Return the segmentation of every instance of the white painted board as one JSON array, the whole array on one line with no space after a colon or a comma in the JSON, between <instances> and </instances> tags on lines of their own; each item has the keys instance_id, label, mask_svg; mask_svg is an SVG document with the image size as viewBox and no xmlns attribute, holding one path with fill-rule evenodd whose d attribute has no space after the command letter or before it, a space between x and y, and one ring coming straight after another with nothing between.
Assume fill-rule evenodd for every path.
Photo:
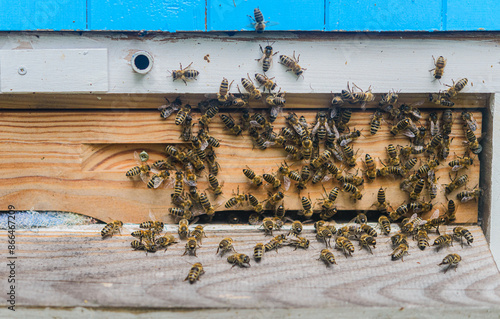
<instances>
[{"instance_id":1,"label":"white painted board","mask_svg":"<svg viewBox=\"0 0 500 319\"><path fill-rule=\"evenodd\" d=\"M0 50L1 93L60 92L68 93L73 92L108 92L108 66L107 49L43 49L39 50Z\"/></svg>"}]
</instances>

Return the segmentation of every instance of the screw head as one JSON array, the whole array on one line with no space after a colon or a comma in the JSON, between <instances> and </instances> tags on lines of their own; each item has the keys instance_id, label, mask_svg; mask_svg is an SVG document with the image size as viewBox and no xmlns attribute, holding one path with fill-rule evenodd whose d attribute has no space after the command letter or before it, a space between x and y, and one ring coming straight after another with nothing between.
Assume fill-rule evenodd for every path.
<instances>
[{"instance_id":1,"label":"screw head","mask_svg":"<svg viewBox=\"0 0 500 319\"><path fill-rule=\"evenodd\" d=\"M21 75L25 75L27 73L27 69L23 66L20 66L18 69L18 73Z\"/></svg>"}]
</instances>

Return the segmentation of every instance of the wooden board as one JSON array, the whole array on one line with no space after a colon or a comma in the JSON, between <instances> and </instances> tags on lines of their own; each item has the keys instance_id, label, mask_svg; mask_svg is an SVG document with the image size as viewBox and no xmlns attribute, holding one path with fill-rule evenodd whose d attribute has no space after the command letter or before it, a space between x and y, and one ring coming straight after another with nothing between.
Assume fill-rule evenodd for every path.
<instances>
[{"instance_id":1,"label":"wooden board","mask_svg":"<svg viewBox=\"0 0 500 319\"><path fill-rule=\"evenodd\" d=\"M173 222L167 216L172 188L148 189L139 178L131 180L125 176L125 172L136 164L133 158L134 151L148 150L152 161L163 158L164 147L168 144L179 145L179 127L174 125L173 117L166 120L161 119L157 110L45 111L34 110L26 112L10 110L2 112L0 131L4 139L0 146L0 157L3 161L0 188L0 206L14 205L18 209L52 210L71 211L91 216L101 220L119 219L128 222L141 222L148 218L150 209L158 219ZM258 174L274 172L287 155L281 147L273 147L263 151L255 148L247 134L237 137L228 133L218 117L210 126L210 133L221 141L221 147L216 151L221 168L219 180L224 183L223 201L228 200L239 186L240 192L253 194L261 201L267 197L268 188L253 189L241 170L247 166L251 168ZM353 145L357 158L357 168L364 170L363 160L366 152L376 160L378 168L383 166L378 159L386 160L385 147L390 143L408 146L408 139L401 136L394 138L389 132L390 126L386 123L374 137L369 134L369 123L372 111L355 111L349 124L365 133ZM372 183L366 183L362 189L363 199L355 203L343 192L337 201L337 209L342 210L369 210L375 201L378 188L388 187L390 202L395 208L407 200L407 194L399 190L400 179L382 178ZM310 185L299 195L293 185L286 195L286 209L301 210L300 196L310 196L319 212L320 206L317 202L324 194L321 184ZM464 153L462 124L457 111L451 135L454 139L451 146L449 160ZM459 206L456 222L477 222L477 202L472 201ZM467 186L472 187L479 183L479 162L477 158L474 164L466 172L470 180ZM447 162L440 164L437 176L441 185L449 183ZM316 112L310 109L293 110L306 117L309 123L313 123ZM200 174L198 187L201 191L207 188L206 171ZM433 204L440 209L447 201L443 191ZM480 137L482 113L474 110L474 116L480 125L476 135ZM334 186L342 187L338 182L329 181L322 184L329 192ZM275 131L286 125L283 117L279 117L275 123ZM292 164L292 169L299 169L303 163ZM211 203L224 204L219 197ZM249 210L249 206L241 206L238 210ZM418 155L419 160L427 160L423 155ZM225 210L221 205L217 210Z\"/></svg>"},{"instance_id":2,"label":"wooden board","mask_svg":"<svg viewBox=\"0 0 500 319\"><path fill-rule=\"evenodd\" d=\"M410 255L404 257L404 262L390 260L391 249L386 236L377 237L378 244L372 255L366 250L360 251L356 242L353 257L346 258L334 249L337 265L327 268L317 258L324 244L316 240L311 226L305 226L304 235L311 240L312 247L305 251L284 247L278 252L268 252L259 265L251 260L251 267L246 269L231 268L225 259L215 255L217 246L222 237L231 236L235 241L235 249L250 255L256 242L265 242L270 239L255 227L232 226L223 228L207 227L207 235L198 251L198 256L181 256L184 250L184 242L171 246L168 251L149 254L131 249L129 231L137 229L137 225L126 225L122 234L102 241L99 231L102 224L64 229L45 229L38 231L16 231L18 273L17 280L17 307L55 307L168 308L248 308L255 309L357 307L404 307L408 308L479 307L497 307L500 303L500 274L493 261L487 243L478 225L469 227L474 237L474 245L462 247L456 242L454 246L437 251L433 247L420 252L414 241L410 242ZM194 286L182 281L194 262L201 262L207 272ZM436 265L449 253L459 253L463 259L456 271L443 272L443 268ZM2 267L0 273L4 278L8 269ZM169 225L166 230L171 233L176 229ZM0 236L5 237L6 231L0 231ZM0 305L5 306L7 301L1 300Z\"/></svg>"}]
</instances>

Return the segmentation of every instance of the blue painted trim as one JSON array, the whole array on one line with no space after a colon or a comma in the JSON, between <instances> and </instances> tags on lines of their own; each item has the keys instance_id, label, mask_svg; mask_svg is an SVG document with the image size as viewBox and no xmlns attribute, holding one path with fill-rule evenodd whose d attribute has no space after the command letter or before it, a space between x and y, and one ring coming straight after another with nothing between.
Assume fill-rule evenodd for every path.
<instances>
[{"instance_id":1,"label":"blue painted trim","mask_svg":"<svg viewBox=\"0 0 500 319\"><path fill-rule=\"evenodd\" d=\"M266 20L272 21L265 30L274 31L455 31L500 31L500 1L496 0L347 0L277 0L271 1L255 0L17 0L0 0L0 31L48 30L89 31L164 31L168 32L187 31L251 31L249 15L253 15L253 9L259 6Z\"/></svg>"}]
</instances>

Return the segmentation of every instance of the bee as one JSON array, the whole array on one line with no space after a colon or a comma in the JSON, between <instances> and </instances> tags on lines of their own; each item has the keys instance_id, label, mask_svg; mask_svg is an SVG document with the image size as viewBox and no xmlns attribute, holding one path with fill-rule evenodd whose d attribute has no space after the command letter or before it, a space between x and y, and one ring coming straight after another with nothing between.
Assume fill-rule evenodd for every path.
<instances>
[{"instance_id":1,"label":"bee","mask_svg":"<svg viewBox=\"0 0 500 319\"><path fill-rule=\"evenodd\" d=\"M463 111L461 115L462 120L466 123L467 128L473 132L477 130L477 122L474 118L471 112L469 112Z\"/></svg>"},{"instance_id":2,"label":"bee","mask_svg":"<svg viewBox=\"0 0 500 319\"><path fill-rule=\"evenodd\" d=\"M289 245L295 246L295 250L299 249L297 248L307 249L309 248L310 242L307 238L303 237L297 236L297 239L291 239Z\"/></svg>"},{"instance_id":3,"label":"bee","mask_svg":"<svg viewBox=\"0 0 500 319\"><path fill-rule=\"evenodd\" d=\"M439 134L440 130L440 126L437 114L436 112L432 112L429 114L430 132L431 136L433 137L438 134Z\"/></svg>"},{"instance_id":4,"label":"bee","mask_svg":"<svg viewBox=\"0 0 500 319\"><path fill-rule=\"evenodd\" d=\"M339 249L343 251L346 258L347 258L347 255L352 256L352 254L355 250L354 246L350 240L345 237L341 236L336 238L336 248Z\"/></svg>"},{"instance_id":5,"label":"bee","mask_svg":"<svg viewBox=\"0 0 500 319\"><path fill-rule=\"evenodd\" d=\"M182 238L186 238L190 236L190 232L188 228L189 222L187 219L181 219L179 222L178 231L179 237Z\"/></svg>"},{"instance_id":6,"label":"bee","mask_svg":"<svg viewBox=\"0 0 500 319\"><path fill-rule=\"evenodd\" d=\"M354 86L360 90L360 92L353 92L352 94L354 98L357 102L362 102L361 108L364 109L367 102L369 102L374 101L375 97L371 91L371 86L369 87L367 91L363 91L363 90L353 83Z\"/></svg>"},{"instance_id":7,"label":"bee","mask_svg":"<svg viewBox=\"0 0 500 319\"><path fill-rule=\"evenodd\" d=\"M149 252L154 253L158 250L158 246L153 242L155 241L146 240L142 245L144 250L146 251L146 255Z\"/></svg>"},{"instance_id":8,"label":"bee","mask_svg":"<svg viewBox=\"0 0 500 319\"><path fill-rule=\"evenodd\" d=\"M257 100L259 100L262 98L262 94L261 93L255 86L250 78L249 74L247 74L248 78L241 78L241 82L246 91L249 92L251 98L253 98Z\"/></svg>"},{"instance_id":9,"label":"bee","mask_svg":"<svg viewBox=\"0 0 500 319\"><path fill-rule=\"evenodd\" d=\"M375 250L376 242L376 241L374 237L368 234L362 234L360 238L359 239L360 246L361 248L365 247L369 250L372 255L373 253L370 246L374 246L373 247Z\"/></svg>"},{"instance_id":10,"label":"bee","mask_svg":"<svg viewBox=\"0 0 500 319\"><path fill-rule=\"evenodd\" d=\"M275 189L277 189L281 187L281 183L280 180L273 175L269 174L263 174L262 177L265 181L271 185Z\"/></svg>"},{"instance_id":11,"label":"bee","mask_svg":"<svg viewBox=\"0 0 500 319\"><path fill-rule=\"evenodd\" d=\"M464 157L460 158L459 156L459 158L449 162L448 164L451 168L452 166L452 171L457 171L463 168L468 168L466 167L473 164L473 159L468 157Z\"/></svg>"},{"instance_id":12,"label":"bee","mask_svg":"<svg viewBox=\"0 0 500 319\"><path fill-rule=\"evenodd\" d=\"M450 268L454 267L456 272L456 268L457 269L459 263L461 260L462 259L460 255L456 254L448 254L438 266L444 265L448 265L448 266L444 271L445 274Z\"/></svg>"},{"instance_id":13,"label":"bee","mask_svg":"<svg viewBox=\"0 0 500 319\"><path fill-rule=\"evenodd\" d=\"M272 232L275 227L275 224L273 219L269 217L265 217L267 218L264 218L261 226L264 229L265 235L269 235L273 236L273 234Z\"/></svg>"},{"instance_id":14,"label":"bee","mask_svg":"<svg viewBox=\"0 0 500 319\"><path fill-rule=\"evenodd\" d=\"M357 102L356 98L355 98L353 90L350 87L349 82L347 82L347 90L342 90L341 93L341 97L344 101L348 101L351 104L353 104Z\"/></svg>"},{"instance_id":15,"label":"bee","mask_svg":"<svg viewBox=\"0 0 500 319\"><path fill-rule=\"evenodd\" d=\"M262 185L263 181L264 180L262 176L256 175L254 171L247 166L247 168L243 170L244 175L249 179L251 184L254 186L258 187Z\"/></svg>"},{"instance_id":16,"label":"bee","mask_svg":"<svg viewBox=\"0 0 500 319\"><path fill-rule=\"evenodd\" d=\"M212 217L215 213L215 208L210 202L207 195L205 193L201 193L200 195L199 193L199 201L205 212L209 217Z\"/></svg>"},{"instance_id":17,"label":"bee","mask_svg":"<svg viewBox=\"0 0 500 319\"><path fill-rule=\"evenodd\" d=\"M338 139L337 140L340 146L344 147L345 146L352 142L361 136L361 131L359 130L354 130L353 132L346 134L340 135Z\"/></svg>"},{"instance_id":18,"label":"bee","mask_svg":"<svg viewBox=\"0 0 500 319\"><path fill-rule=\"evenodd\" d=\"M301 202L303 209L301 212L302 215L307 218L310 218L313 214L312 202L310 198L304 196L301 198Z\"/></svg>"},{"instance_id":19,"label":"bee","mask_svg":"<svg viewBox=\"0 0 500 319\"><path fill-rule=\"evenodd\" d=\"M328 267L333 264L337 264L335 260L335 258L333 254L330 250L326 249L323 249L320 254L320 256L318 260L322 260L326 265Z\"/></svg>"},{"instance_id":20,"label":"bee","mask_svg":"<svg viewBox=\"0 0 500 319\"><path fill-rule=\"evenodd\" d=\"M268 43L268 44L263 51L261 44L260 46L259 44L262 55L261 59L255 59L261 63L262 63L263 72L267 72L270 68L272 63L272 57L278 53L279 51L273 53L273 49L271 45Z\"/></svg>"},{"instance_id":21,"label":"bee","mask_svg":"<svg viewBox=\"0 0 500 319\"><path fill-rule=\"evenodd\" d=\"M401 243L396 247L391 255L391 259L394 261L395 260L402 259L400 260L404 261L403 258L405 254L408 254L408 251L409 247L407 243Z\"/></svg>"},{"instance_id":22,"label":"bee","mask_svg":"<svg viewBox=\"0 0 500 319\"><path fill-rule=\"evenodd\" d=\"M308 69L303 68L298 64L300 56L300 53L295 59L295 50L293 53L293 57L289 57L285 55L280 55L280 63L287 67L287 72L291 71L297 76L297 80L300 76L303 76L303 72Z\"/></svg>"},{"instance_id":23,"label":"bee","mask_svg":"<svg viewBox=\"0 0 500 319\"><path fill-rule=\"evenodd\" d=\"M479 144L477 139L474 133L469 129L467 129L466 132L466 137L467 141L464 141L464 143L468 144L469 149L475 154L479 154L482 150L482 146Z\"/></svg>"},{"instance_id":24,"label":"bee","mask_svg":"<svg viewBox=\"0 0 500 319\"><path fill-rule=\"evenodd\" d=\"M214 174L209 174L208 179L210 187L210 188L213 192L215 197L217 198L218 196L222 194L222 189L223 183L219 183L217 179Z\"/></svg>"},{"instance_id":25,"label":"bee","mask_svg":"<svg viewBox=\"0 0 500 319\"><path fill-rule=\"evenodd\" d=\"M369 225L365 223L363 224L361 224L361 230L372 237L377 237L377 233L375 229Z\"/></svg>"},{"instance_id":26,"label":"bee","mask_svg":"<svg viewBox=\"0 0 500 319\"><path fill-rule=\"evenodd\" d=\"M173 244L177 243L173 235L169 235L167 234L163 236L156 239L155 243L158 247L159 248L165 248L165 252L167 249L167 247Z\"/></svg>"},{"instance_id":27,"label":"bee","mask_svg":"<svg viewBox=\"0 0 500 319\"><path fill-rule=\"evenodd\" d=\"M180 125L184 123L186 120L188 116L191 111L191 106L188 104L181 106L181 107L179 111L178 111L175 119L175 123L176 125Z\"/></svg>"},{"instance_id":28,"label":"bee","mask_svg":"<svg viewBox=\"0 0 500 319\"><path fill-rule=\"evenodd\" d=\"M460 226L453 228L453 234L456 240L460 239L462 247L463 247L463 239L464 237L468 245L469 245L474 242L472 241L474 240L473 236L470 232L469 230L464 227Z\"/></svg>"},{"instance_id":29,"label":"bee","mask_svg":"<svg viewBox=\"0 0 500 319\"><path fill-rule=\"evenodd\" d=\"M382 215L381 215L378 220L378 224L382 232L387 235L391 232L391 227L389 219L386 216Z\"/></svg>"},{"instance_id":30,"label":"bee","mask_svg":"<svg viewBox=\"0 0 500 319\"><path fill-rule=\"evenodd\" d=\"M373 115L371 120L370 123L370 131L371 135L375 135L379 130L381 126L381 123L383 114L381 111L377 110Z\"/></svg>"},{"instance_id":31,"label":"bee","mask_svg":"<svg viewBox=\"0 0 500 319\"><path fill-rule=\"evenodd\" d=\"M199 120L199 123L203 126L208 126L213 118L217 115L219 111L219 107L216 105L212 105L214 106L209 107L205 113L203 114Z\"/></svg>"},{"instance_id":32,"label":"bee","mask_svg":"<svg viewBox=\"0 0 500 319\"><path fill-rule=\"evenodd\" d=\"M412 123L410 119L409 118L405 118L401 120L396 124L396 125L391 128L390 133L394 136L395 136L400 132L406 130Z\"/></svg>"},{"instance_id":33,"label":"bee","mask_svg":"<svg viewBox=\"0 0 500 319\"><path fill-rule=\"evenodd\" d=\"M264 246L266 252L275 249L277 253L278 252L278 248L281 248L283 245L284 241L286 238L287 237L283 234L276 236L272 239Z\"/></svg>"},{"instance_id":34,"label":"bee","mask_svg":"<svg viewBox=\"0 0 500 319\"><path fill-rule=\"evenodd\" d=\"M227 129L231 130L236 136L240 135L242 133L242 129L240 125L236 125L233 118L229 115L221 114L220 117Z\"/></svg>"},{"instance_id":35,"label":"bee","mask_svg":"<svg viewBox=\"0 0 500 319\"><path fill-rule=\"evenodd\" d=\"M454 97L455 96L467 85L468 81L468 79L466 78L462 78L456 82L452 80L453 84L452 86L446 85L445 83L445 85L449 87L449 89L445 91L444 95L448 98Z\"/></svg>"},{"instance_id":36,"label":"bee","mask_svg":"<svg viewBox=\"0 0 500 319\"><path fill-rule=\"evenodd\" d=\"M391 104L384 107L383 108L384 111L389 113L389 118L393 120L400 118L401 114L401 112L399 108Z\"/></svg>"},{"instance_id":37,"label":"bee","mask_svg":"<svg viewBox=\"0 0 500 319\"><path fill-rule=\"evenodd\" d=\"M470 191L464 191L457 194L457 199L458 199L463 203L465 203L473 199L477 200L481 195L482 194L482 190L476 187Z\"/></svg>"},{"instance_id":38,"label":"bee","mask_svg":"<svg viewBox=\"0 0 500 319\"><path fill-rule=\"evenodd\" d=\"M256 33L261 33L265 30L266 24L270 21L264 21L264 17L262 13L259 8L255 8L254 11L254 17L253 17L249 15L249 17L255 22L251 23L254 25Z\"/></svg>"},{"instance_id":39,"label":"bee","mask_svg":"<svg viewBox=\"0 0 500 319\"><path fill-rule=\"evenodd\" d=\"M303 127L300 123L298 118L296 114L294 113L289 113L289 115L285 117L287 123L292 126L292 127L299 136L302 137L306 134L306 132ZM293 137L293 136L294 135L290 136Z\"/></svg>"},{"instance_id":40,"label":"bee","mask_svg":"<svg viewBox=\"0 0 500 319\"><path fill-rule=\"evenodd\" d=\"M230 88L233 82L232 81L230 85L226 77L224 77L220 84L219 91L217 95L217 100L222 103L228 102L230 94L229 93Z\"/></svg>"},{"instance_id":41,"label":"bee","mask_svg":"<svg viewBox=\"0 0 500 319\"><path fill-rule=\"evenodd\" d=\"M352 194L351 197L354 201L363 199L362 198L362 195L358 188L352 184L348 183L344 183L342 187L343 190Z\"/></svg>"},{"instance_id":42,"label":"bee","mask_svg":"<svg viewBox=\"0 0 500 319\"><path fill-rule=\"evenodd\" d=\"M391 166L399 166L400 164L400 159L396 148L393 144L389 144L386 148L387 153L389 157L389 162Z\"/></svg>"},{"instance_id":43,"label":"bee","mask_svg":"<svg viewBox=\"0 0 500 319\"><path fill-rule=\"evenodd\" d=\"M395 221L399 219L408 213L408 209L407 205L403 204L401 205L389 214L389 218L391 221Z\"/></svg>"},{"instance_id":44,"label":"bee","mask_svg":"<svg viewBox=\"0 0 500 319\"><path fill-rule=\"evenodd\" d=\"M182 102L178 96L172 103L166 98L168 105L167 104L159 106L158 109L160 111L160 115L163 119L167 119L169 117L175 112L179 110L182 104Z\"/></svg>"},{"instance_id":45,"label":"bee","mask_svg":"<svg viewBox=\"0 0 500 319\"><path fill-rule=\"evenodd\" d=\"M445 66L446 66L446 61L447 61L443 56L439 56L437 60L436 60L433 55L433 59L435 68L434 68L428 71L434 71L433 75L435 79L441 79L443 75Z\"/></svg>"},{"instance_id":46,"label":"bee","mask_svg":"<svg viewBox=\"0 0 500 319\"><path fill-rule=\"evenodd\" d=\"M416 235L417 242L417 246L420 250L424 250L425 248L430 246L429 241L428 243L429 238L426 230L422 229L419 229Z\"/></svg>"},{"instance_id":47,"label":"bee","mask_svg":"<svg viewBox=\"0 0 500 319\"><path fill-rule=\"evenodd\" d=\"M444 234L446 235L441 235L434 240L433 246L437 246L437 250L438 250L443 247L451 245L452 247L453 245L453 239L452 235Z\"/></svg>"},{"instance_id":48,"label":"bee","mask_svg":"<svg viewBox=\"0 0 500 319\"><path fill-rule=\"evenodd\" d=\"M168 156L170 156L179 162L183 163L184 162L187 160L187 156L185 152L182 151L171 145L167 145L165 149L165 153L166 152Z\"/></svg>"},{"instance_id":49,"label":"bee","mask_svg":"<svg viewBox=\"0 0 500 319\"><path fill-rule=\"evenodd\" d=\"M150 180L148 181L147 186L150 189L155 189L159 187L165 179L167 179L170 175L171 174L167 171L169 170L164 170L152 175L152 176Z\"/></svg>"},{"instance_id":50,"label":"bee","mask_svg":"<svg viewBox=\"0 0 500 319\"><path fill-rule=\"evenodd\" d=\"M394 91L393 91L386 94L382 97L381 101L379 101L379 106L381 107L387 105L393 105L397 102L398 98L398 94Z\"/></svg>"},{"instance_id":51,"label":"bee","mask_svg":"<svg viewBox=\"0 0 500 319\"><path fill-rule=\"evenodd\" d=\"M317 234L316 235L317 239L325 242L326 247L331 247L330 241L334 234L330 228L326 226L317 226L316 231Z\"/></svg>"},{"instance_id":52,"label":"bee","mask_svg":"<svg viewBox=\"0 0 500 319\"><path fill-rule=\"evenodd\" d=\"M275 79L273 78L269 78L265 75L257 73L256 72L255 77L256 81L260 84L259 88L263 86L266 89L270 92L276 89L277 88L277 84L271 80Z\"/></svg>"},{"instance_id":53,"label":"bee","mask_svg":"<svg viewBox=\"0 0 500 319\"><path fill-rule=\"evenodd\" d=\"M145 248L144 244L143 244L139 241L137 240L135 240L131 242L131 247L135 250L144 250Z\"/></svg>"},{"instance_id":54,"label":"bee","mask_svg":"<svg viewBox=\"0 0 500 319\"><path fill-rule=\"evenodd\" d=\"M194 237L189 237L187 240L185 247L185 251L183 255L183 256L187 254L191 254L197 257L196 252L198 245L197 239Z\"/></svg>"},{"instance_id":55,"label":"bee","mask_svg":"<svg viewBox=\"0 0 500 319\"><path fill-rule=\"evenodd\" d=\"M140 152L142 153L134 152L134 157L138 165L130 169L126 172L126 176L129 177L140 175L141 179L146 183L148 183L148 174L151 170L151 166L147 164L147 160L149 159L149 154L145 151Z\"/></svg>"},{"instance_id":56,"label":"bee","mask_svg":"<svg viewBox=\"0 0 500 319\"><path fill-rule=\"evenodd\" d=\"M377 196L377 202L372 205L372 206L376 206L377 210L382 213L387 213L387 209L390 205L386 200L386 193L385 191L382 187L378 189Z\"/></svg>"},{"instance_id":57,"label":"bee","mask_svg":"<svg viewBox=\"0 0 500 319\"><path fill-rule=\"evenodd\" d=\"M415 158L411 158L406 161L403 166L403 170L407 173L413 169L417 162L417 159Z\"/></svg>"},{"instance_id":58,"label":"bee","mask_svg":"<svg viewBox=\"0 0 500 319\"><path fill-rule=\"evenodd\" d=\"M432 210L433 206L433 204L429 202L428 202L415 201L407 205L410 211L411 210L415 213L424 213L429 211Z\"/></svg>"},{"instance_id":59,"label":"bee","mask_svg":"<svg viewBox=\"0 0 500 319\"><path fill-rule=\"evenodd\" d=\"M105 226L101 231L101 235L103 239L107 237L112 237L114 233L118 231L121 235L121 229L123 226L123 222L121 221L116 220L114 221L109 223L105 225Z\"/></svg>"},{"instance_id":60,"label":"bee","mask_svg":"<svg viewBox=\"0 0 500 319\"><path fill-rule=\"evenodd\" d=\"M192 284L196 282L202 274L206 273L205 272L201 263L194 263L189 272L187 277L183 280L185 281L189 281L190 284Z\"/></svg>"},{"instance_id":61,"label":"bee","mask_svg":"<svg viewBox=\"0 0 500 319\"><path fill-rule=\"evenodd\" d=\"M254 248L254 252L253 256L255 261L258 262L260 262L263 256L264 252L264 244L260 243L257 243Z\"/></svg>"},{"instance_id":62,"label":"bee","mask_svg":"<svg viewBox=\"0 0 500 319\"><path fill-rule=\"evenodd\" d=\"M262 213L263 209L264 209L262 203L259 202L257 198L253 195L252 194L248 194L248 200L253 209L256 213Z\"/></svg>"},{"instance_id":63,"label":"bee","mask_svg":"<svg viewBox=\"0 0 500 319\"><path fill-rule=\"evenodd\" d=\"M226 208L228 209L232 207L243 203L243 202L248 200L248 195L243 194L239 194L239 187L238 185L238 190L236 194L233 193L235 196L231 198L226 202L225 207Z\"/></svg>"},{"instance_id":64,"label":"bee","mask_svg":"<svg viewBox=\"0 0 500 319\"><path fill-rule=\"evenodd\" d=\"M283 204L282 204L278 206L275 211L275 222L276 224L276 219L280 219L281 221L285 216L285 212L286 214L285 208Z\"/></svg>"},{"instance_id":65,"label":"bee","mask_svg":"<svg viewBox=\"0 0 500 319\"><path fill-rule=\"evenodd\" d=\"M306 185L309 180L311 176L311 172L308 166L303 166L301 170L299 183L297 184L297 188L299 191L305 189L306 187Z\"/></svg>"},{"instance_id":66,"label":"bee","mask_svg":"<svg viewBox=\"0 0 500 319\"><path fill-rule=\"evenodd\" d=\"M440 158L444 160L449 156L450 150L450 145L453 138L451 140L448 135L444 135L443 138L441 147L441 151L439 153Z\"/></svg>"},{"instance_id":67,"label":"bee","mask_svg":"<svg viewBox=\"0 0 500 319\"><path fill-rule=\"evenodd\" d=\"M393 246L394 247L398 246L401 244L407 244L408 246L407 237L404 233L399 232L398 233L392 236L391 237L391 242Z\"/></svg>"},{"instance_id":68,"label":"bee","mask_svg":"<svg viewBox=\"0 0 500 319\"><path fill-rule=\"evenodd\" d=\"M446 218L450 221L454 221L456 218L456 214L455 216L456 210L456 206L453 200L449 200L448 203L447 207Z\"/></svg>"},{"instance_id":69,"label":"bee","mask_svg":"<svg viewBox=\"0 0 500 319\"><path fill-rule=\"evenodd\" d=\"M417 171L417 175L419 178L423 178L427 177L430 171L436 168L439 164L440 163L436 160L429 160L427 163L419 167L419 168Z\"/></svg>"},{"instance_id":70,"label":"bee","mask_svg":"<svg viewBox=\"0 0 500 319\"><path fill-rule=\"evenodd\" d=\"M131 235L132 237L139 238L139 241L142 245L142 241L143 239L154 240L154 235L155 237L156 231L153 229L147 229L145 230L140 230L132 232Z\"/></svg>"},{"instance_id":71,"label":"bee","mask_svg":"<svg viewBox=\"0 0 500 319\"><path fill-rule=\"evenodd\" d=\"M311 166L316 169L318 169L327 162L330 157L332 156L332 152L328 150L324 150L319 156L319 157L311 161Z\"/></svg>"},{"instance_id":72,"label":"bee","mask_svg":"<svg viewBox=\"0 0 500 319\"><path fill-rule=\"evenodd\" d=\"M453 181L449 184L445 184L445 189L447 195L456 189L464 185L468 182L468 176L465 174L453 179L452 179L450 174L450 179Z\"/></svg>"},{"instance_id":73,"label":"bee","mask_svg":"<svg viewBox=\"0 0 500 319\"><path fill-rule=\"evenodd\" d=\"M316 116L316 122L311 132L312 137L313 136L317 135L317 136L319 140L323 140L325 139L327 134L332 134L331 130L326 121L327 121L327 116L326 112L318 112Z\"/></svg>"},{"instance_id":74,"label":"bee","mask_svg":"<svg viewBox=\"0 0 500 319\"><path fill-rule=\"evenodd\" d=\"M194 167L193 166L190 162L186 162L184 166L186 176L185 181L187 185L192 186L196 186L197 184L197 177L194 171Z\"/></svg>"},{"instance_id":75,"label":"bee","mask_svg":"<svg viewBox=\"0 0 500 319\"><path fill-rule=\"evenodd\" d=\"M291 229L288 234L288 236L292 234L296 236L300 235L303 229L303 226L301 222L296 220L292 222Z\"/></svg>"},{"instance_id":76,"label":"bee","mask_svg":"<svg viewBox=\"0 0 500 319\"><path fill-rule=\"evenodd\" d=\"M233 246L233 239L228 237L225 237L219 244L216 254L219 254L219 250L220 251L222 257L226 252L231 251L235 252L235 250Z\"/></svg>"},{"instance_id":77,"label":"bee","mask_svg":"<svg viewBox=\"0 0 500 319\"><path fill-rule=\"evenodd\" d=\"M140 224L139 223L139 228L146 229L152 229L159 233L164 230L164 223L160 221L147 221Z\"/></svg>"},{"instance_id":78,"label":"bee","mask_svg":"<svg viewBox=\"0 0 500 319\"><path fill-rule=\"evenodd\" d=\"M189 209L177 208L169 208L169 214L183 219L187 219L189 220L193 218L193 214L192 213Z\"/></svg>"},{"instance_id":79,"label":"bee","mask_svg":"<svg viewBox=\"0 0 500 319\"><path fill-rule=\"evenodd\" d=\"M425 180L423 179L419 179L415 185L414 189L410 194L410 200L415 201L417 200L424 187L425 183Z\"/></svg>"},{"instance_id":80,"label":"bee","mask_svg":"<svg viewBox=\"0 0 500 319\"><path fill-rule=\"evenodd\" d=\"M328 220L332 218L338 212L336 208L334 207L330 208L323 208L323 209L320 213L319 217L323 220Z\"/></svg>"},{"instance_id":81,"label":"bee","mask_svg":"<svg viewBox=\"0 0 500 319\"><path fill-rule=\"evenodd\" d=\"M268 206L274 207L284 198L284 194L280 191L279 191L275 193L268 192L268 197L266 200Z\"/></svg>"},{"instance_id":82,"label":"bee","mask_svg":"<svg viewBox=\"0 0 500 319\"><path fill-rule=\"evenodd\" d=\"M233 264L232 269L234 266L245 267L247 266L250 267L250 257L244 254L236 253L232 255L230 255L227 259L227 261L231 264Z\"/></svg>"},{"instance_id":83,"label":"bee","mask_svg":"<svg viewBox=\"0 0 500 319\"><path fill-rule=\"evenodd\" d=\"M188 70L193 63L192 61L187 67L183 68L182 69L182 64L180 64L180 69L171 71L172 77L173 77L173 81L180 79L187 85L187 81L185 80L192 80L190 79L198 80L195 78L199 75L199 71L195 70L192 69Z\"/></svg>"}]
</instances>

